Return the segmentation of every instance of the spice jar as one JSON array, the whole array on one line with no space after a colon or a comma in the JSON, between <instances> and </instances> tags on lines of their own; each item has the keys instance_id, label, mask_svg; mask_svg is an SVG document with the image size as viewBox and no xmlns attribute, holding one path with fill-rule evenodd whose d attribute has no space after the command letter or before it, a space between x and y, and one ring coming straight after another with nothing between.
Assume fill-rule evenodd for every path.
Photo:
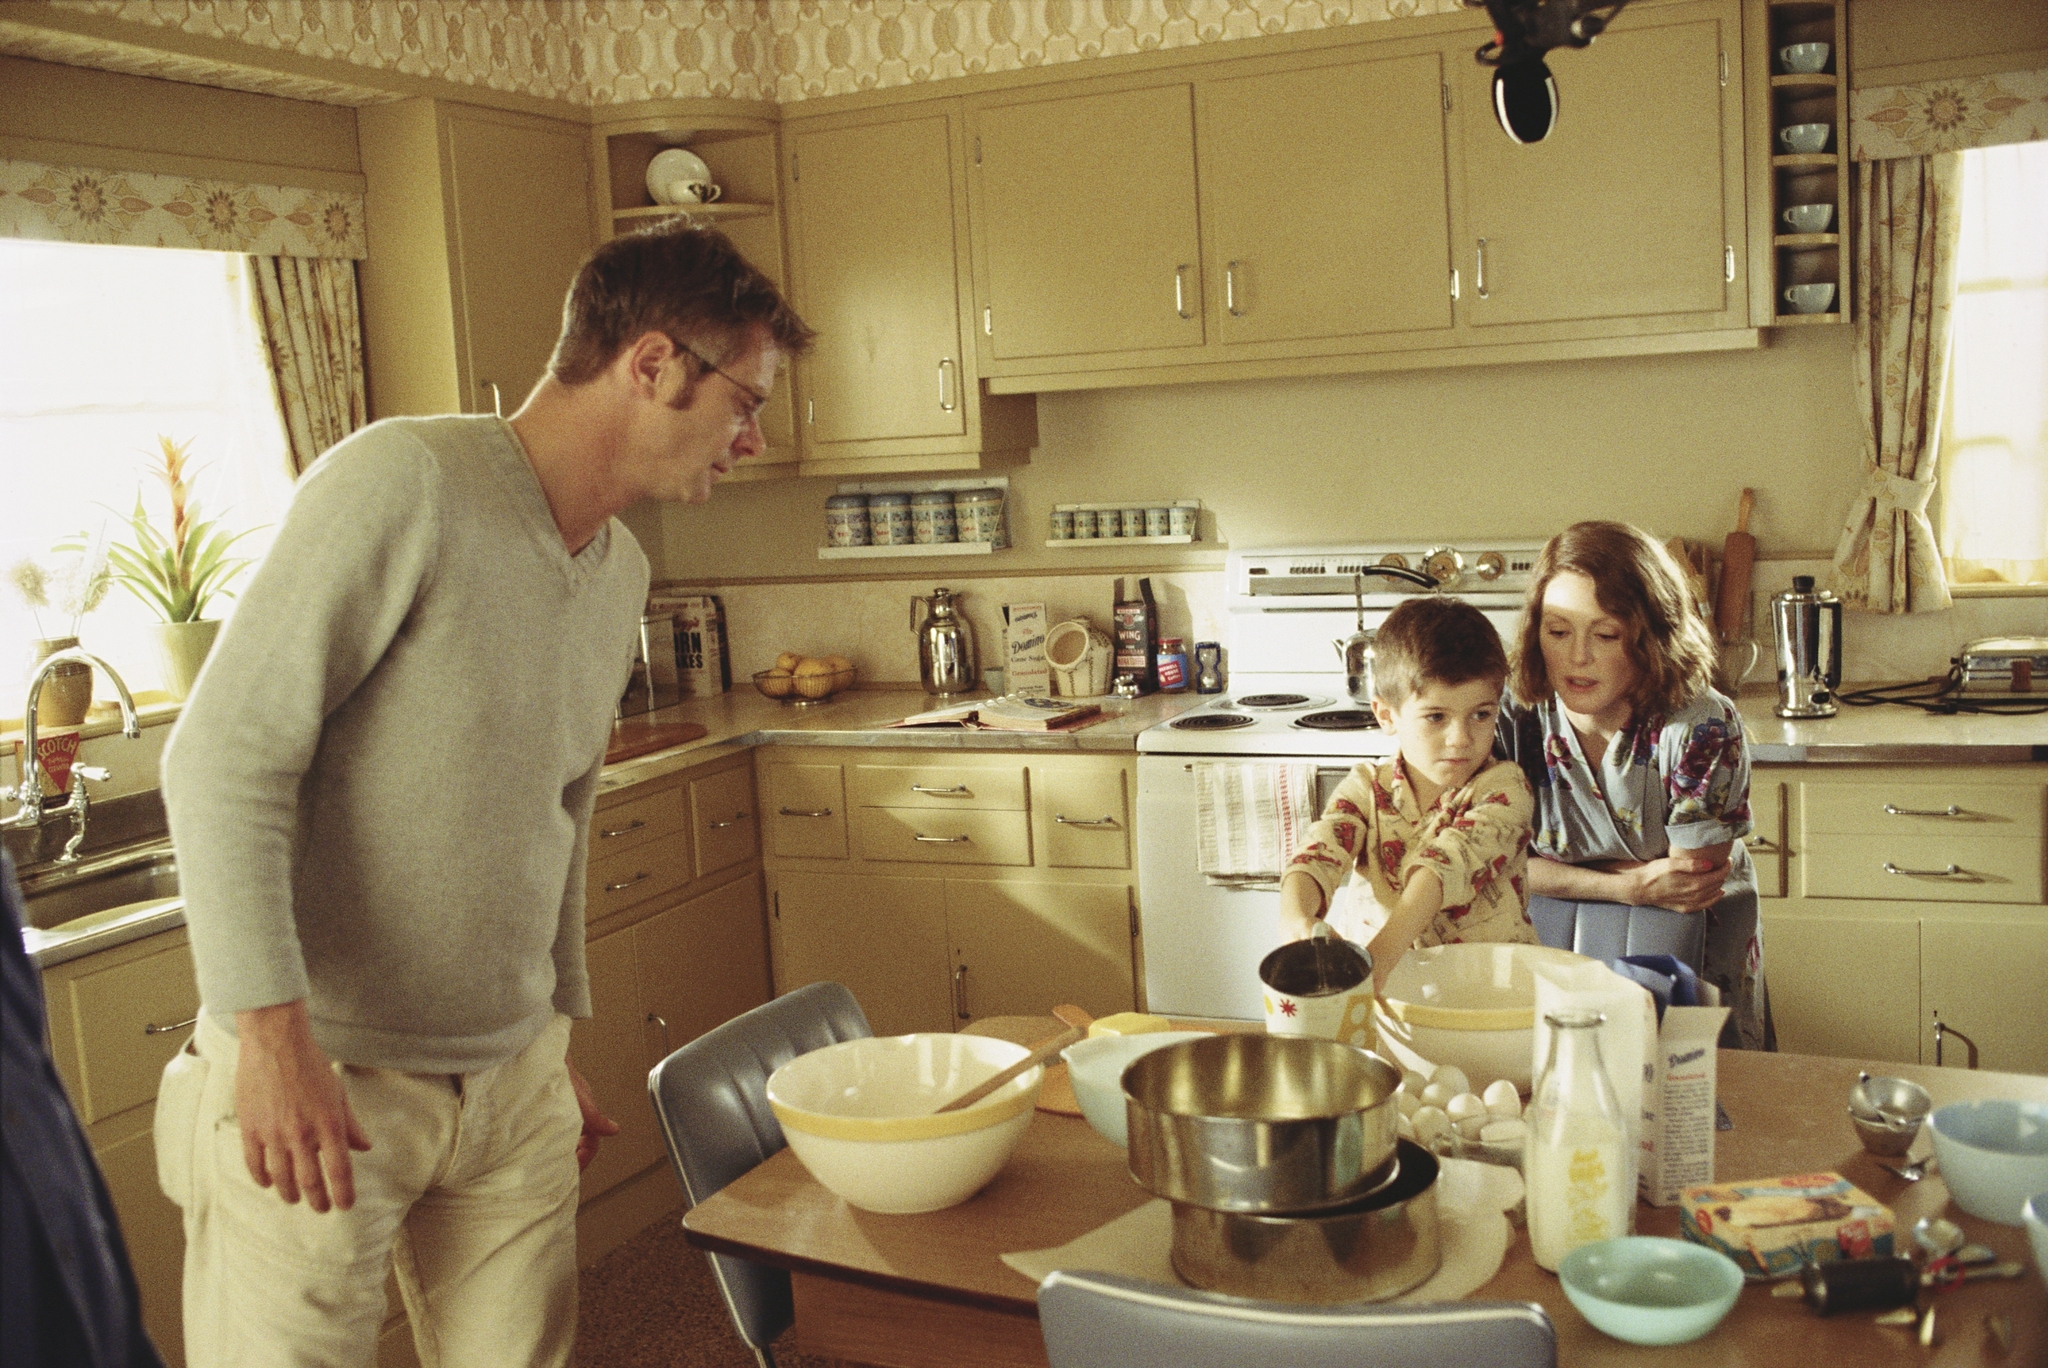
<instances>
[{"instance_id":1,"label":"spice jar","mask_svg":"<svg viewBox=\"0 0 2048 1368\"><path fill-rule=\"evenodd\" d=\"M1162 691L1175 692L1184 691L1189 687L1190 679L1187 656L1185 652L1183 639L1161 637L1158 644L1156 666L1159 686Z\"/></svg>"}]
</instances>

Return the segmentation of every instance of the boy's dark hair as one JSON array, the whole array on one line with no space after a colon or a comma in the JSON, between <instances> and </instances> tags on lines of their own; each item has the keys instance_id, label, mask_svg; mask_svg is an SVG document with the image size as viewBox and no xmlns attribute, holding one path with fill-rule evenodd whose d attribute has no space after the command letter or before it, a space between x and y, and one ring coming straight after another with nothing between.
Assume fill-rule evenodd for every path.
<instances>
[{"instance_id":1,"label":"boy's dark hair","mask_svg":"<svg viewBox=\"0 0 2048 1368\"><path fill-rule=\"evenodd\" d=\"M773 282L751 264L722 232L678 218L614 239L597 248L581 266L565 300L563 328L548 366L553 378L566 385L581 385L595 378L629 344L649 331L663 333L680 348L694 347L721 365L739 349L741 331L750 324L762 324L784 356L804 353L815 334L792 309Z\"/></svg>"},{"instance_id":2,"label":"boy's dark hair","mask_svg":"<svg viewBox=\"0 0 2048 1368\"><path fill-rule=\"evenodd\" d=\"M1409 599L1396 607L1378 629L1375 642L1374 694L1392 708L1399 708L1425 683L1453 686L1481 679L1503 686L1509 673L1506 653L1497 629L1473 605L1457 599L1433 596Z\"/></svg>"}]
</instances>

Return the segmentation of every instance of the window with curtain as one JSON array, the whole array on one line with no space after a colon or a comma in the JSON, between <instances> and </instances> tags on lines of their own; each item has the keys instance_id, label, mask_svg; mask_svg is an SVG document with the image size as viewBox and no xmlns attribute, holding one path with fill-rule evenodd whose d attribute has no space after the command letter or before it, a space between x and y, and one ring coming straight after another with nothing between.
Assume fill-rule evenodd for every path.
<instances>
[{"instance_id":1,"label":"window with curtain","mask_svg":"<svg viewBox=\"0 0 2048 1368\"><path fill-rule=\"evenodd\" d=\"M1965 150L1950 397L1942 441L1940 543L1951 581L1960 584L2048 584L2048 141Z\"/></svg>"},{"instance_id":2,"label":"window with curtain","mask_svg":"<svg viewBox=\"0 0 2048 1368\"><path fill-rule=\"evenodd\" d=\"M89 547L133 539L126 522L139 496L158 529L169 530L169 493L153 472L165 437L188 448L192 504L231 531L254 530L235 545L234 554L260 559L291 496L290 465L243 257L227 253L0 239L0 489L0 688L0 717L17 717L36 639L72 635L115 667L133 690L160 688L163 677L149 625L160 619L119 585L77 623L69 604L81 557L53 549L80 533ZM43 570L46 607L30 607L19 581L24 561ZM228 617L234 600L217 597L206 616ZM112 687L100 679L97 693L111 698Z\"/></svg>"}]
</instances>

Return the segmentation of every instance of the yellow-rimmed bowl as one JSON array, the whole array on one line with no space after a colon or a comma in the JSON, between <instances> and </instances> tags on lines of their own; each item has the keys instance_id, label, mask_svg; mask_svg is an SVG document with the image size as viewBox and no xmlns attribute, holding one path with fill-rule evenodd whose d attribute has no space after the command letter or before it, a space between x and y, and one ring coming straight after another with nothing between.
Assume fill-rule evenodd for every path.
<instances>
[{"instance_id":1,"label":"yellow-rimmed bowl","mask_svg":"<svg viewBox=\"0 0 2048 1368\"><path fill-rule=\"evenodd\" d=\"M1453 1065L1464 1071L1475 1093L1496 1079L1507 1079L1526 1094L1531 1084L1535 1023L1535 965L1583 963L1585 958L1569 951L1533 944L1473 942L1409 950L1387 977L1376 1006L1382 1053L1427 1076L1436 1066Z\"/></svg>"},{"instance_id":2,"label":"yellow-rimmed bowl","mask_svg":"<svg viewBox=\"0 0 2048 1368\"><path fill-rule=\"evenodd\" d=\"M937 1108L1029 1054L1025 1046L986 1037L937 1033L847 1040L797 1057L774 1072L767 1081L767 1098L792 1150L821 1184L856 1208L880 1213L907 1214L935 1211L965 1201L990 1181L1006 1162L1030 1121L1044 1071L1036 1066L971 1107L940 1115Z\"/></svg>"}]
</instances>

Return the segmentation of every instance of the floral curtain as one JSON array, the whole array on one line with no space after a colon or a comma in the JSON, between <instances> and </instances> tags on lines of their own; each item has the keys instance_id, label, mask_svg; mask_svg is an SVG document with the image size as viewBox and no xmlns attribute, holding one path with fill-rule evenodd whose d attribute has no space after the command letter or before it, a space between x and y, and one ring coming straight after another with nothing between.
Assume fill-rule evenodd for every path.
<instances>
[{"instance_id":1,"label":"floral curtain","mask_svg":"<svg viewBox=\"0 0 2048 1368\"><path fill-rule=\"evenodd\" d=\"M1865 162L2048 139L2048 67L2035 70L1941 79L1911 84L1865 88L1850 92L1850 147L1852 160Z\"/></svg>"},{"instance_id":2,"label":"floral curtain","mask_svg":"<svg viewBox=\"0 0 2048 1368\"><path fill-rule=\"evenodd\" d=\"M303 473L322 453L367 422L363 345L354 262L347 259L253 256L245 264L253 295L252 306L268 349L273 396L286 430L293 475Z\"/></svg>"},{"instance_id":3,"label":"floral curtain","mask_svg":"<svg viewBox=\"0 0 2048 1368\"><path fill-rule=\"evenodd\" d=\"M1961 162L1955 153L1858 163L1855 244L1856 389L1865 425L1865 483L1852 503L1834 558L1840 594L1849 607L1884 613L1939 611L1952 604L1935 535L1925 512L1934 488L1934 463L1951 342L1958 242Z\"/></svg>"},{"instance_id":4,"label":"floral curtain","mask_svg":"<svg viewBox=\"0 0 2048 1368\"><path fill-rule=\"evenodd\" d=\"M105 244L225 251L255 254L362 259L367 253L361 193L220 181L204 177L111 170L0 158L0 236Z\"/></svg>"}]
</instances>

